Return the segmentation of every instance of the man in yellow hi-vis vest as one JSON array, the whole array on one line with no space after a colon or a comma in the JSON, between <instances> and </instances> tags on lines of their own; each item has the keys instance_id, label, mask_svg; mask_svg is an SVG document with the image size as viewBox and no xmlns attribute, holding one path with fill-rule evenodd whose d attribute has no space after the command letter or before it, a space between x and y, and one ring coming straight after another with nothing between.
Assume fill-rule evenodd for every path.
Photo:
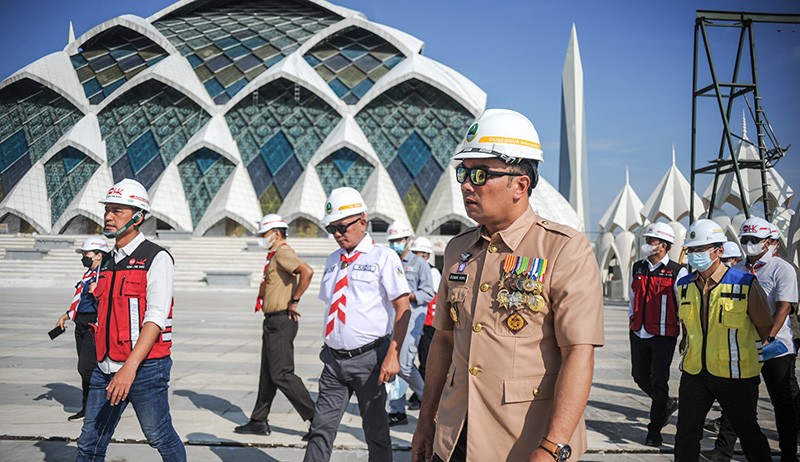
<instances>
[{"instance_id":1,"label":"man in yellow hi-vis vest","mask_svg":"<svg viewBox=\"0 0 800 462\"><path fill-rule=\"evenodd\" d=\"M698 461L705 417L715 399L719 402L741 439L742 448L748 461L771 461L768 443L756 420L756 407L758 396L761 345L768 336L772 322L764 292L753 275L727 267L720 262L726 237L718 224L710 220L702 219L691 225L687 231L686 250L690 264L695 271L678 281L679 303L678 315L683 329L679 411L674 455L676 461Z\"/></svg>"}]
</instances>

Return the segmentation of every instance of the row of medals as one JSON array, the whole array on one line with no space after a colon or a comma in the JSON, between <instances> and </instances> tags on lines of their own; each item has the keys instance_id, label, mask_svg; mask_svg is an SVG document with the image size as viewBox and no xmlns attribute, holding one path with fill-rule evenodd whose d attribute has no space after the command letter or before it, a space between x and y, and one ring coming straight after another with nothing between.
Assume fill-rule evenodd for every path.
<instances>
[{"instance_id":1,"label":"row of medals","mask_svg":"<svg viewBox=\"0 0 800 462\"><path fill-rule=\"evenodd\" d=\"M505 321L506 324L511 331L515 333L519 331L525 326L526 322L524 318L517 312L522 309L529 309L534 312L539 312L545 305L545 301L541 294L544 286L542 282L534 279L526 275L516 276L513 274L509 274L502 283L503 288L499 289L496 299L500 307L512 312Z\"/></svg>"}]
</instances>

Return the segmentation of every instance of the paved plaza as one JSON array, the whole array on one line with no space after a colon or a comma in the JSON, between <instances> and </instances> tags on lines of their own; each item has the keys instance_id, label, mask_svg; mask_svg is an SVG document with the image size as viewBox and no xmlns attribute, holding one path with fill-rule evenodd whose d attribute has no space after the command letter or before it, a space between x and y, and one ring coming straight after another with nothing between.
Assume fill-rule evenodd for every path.
<instances>
[{"instance_id":1,"label":"paved plaza","mask_svg":"<svg viewBox=\"0 0 800 462\"><path fill-rule=\"evenodd\" d=\"M232 428L246 422L255 400L260 353L261 315L252 314L256 289L229 289L180 290L175 293L175 323L171 388L171 405L175 428L186 443L190 461L301 461L305 445L300 439L307 427L279 392L270 417L272 436L237 435ZM72 296L71 281L63 281L64 289L0 287L0 309L3 321L0 330L0 460L11 462L34 461L62 462L74 460L81 424L68 422L65 418L80 409L81 395L72 328L52 342L46 335ZM676 416L664 430L665 445L660 450L644 446L649 402L630 379L626 306L606 305L606 346L597 351L594 383L586 412L590 452L582 460L597 461L672 460ZM301 326L295 344L296 371L316 399L324 305L308 292L301 302ZM147 446L132 410L129 406L115 434L115 443L110 447L108 461L160 461L156 451ZM340 427L333 461L368 460L358 409L353 398ZM396 461L410 461L410 444L418 412L410 411L409 424L392 429ZM773 449L778 450L771 408L763 384L758 416ZM676 359L671 378L672 393L676 394L679 376ZM710 432L702 447L712 446Z\"/></svg>"}]
</instances>

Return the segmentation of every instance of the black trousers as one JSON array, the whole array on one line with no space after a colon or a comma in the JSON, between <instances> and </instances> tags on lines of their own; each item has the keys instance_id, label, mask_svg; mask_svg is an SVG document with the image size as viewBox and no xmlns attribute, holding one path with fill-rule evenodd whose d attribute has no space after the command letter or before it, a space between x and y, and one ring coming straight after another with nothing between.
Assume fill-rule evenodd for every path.
<instances>
[{"instance_id":1,"label":"black trousers","mask_svg":"<svg viewBox=\"0 0 800 462\"><path fill-rule=\"evenodd\" d=\"M797 462L798 440L798 418L796 406L796 401L798 397L798 385L795 373L795 355L788 355L768 360L763 363L761 374L763 378L774 409L776 426L779 437L779 445L781 452L780 462ZM716 448L725 455L732 456L737 435L726 412L723 411L720 432L715 444Z\"/></svg>"},{"instance_id":2,"label":"black trousers","mask_svg":"<svg viewBox=\"0 0 800 462\"><path fill-rule=\"evenodd\" d=\"M631 374L638 387L651 398L650 419L648 430L653 433L660 433L664 421L668 418L667 409L670 400L669 395L669 385L670 367L672 363L677 339L676 337L655 336L643 340L632 331L629 333L631 350Z\"/></svg>"},{"instance_id":3,"label":"black trousers","mask_svg":"<svg viewBox=\"0 0 800 462\"><path fill-rule=\"evenodd\" d=\"M420 339L418 347L419 361L420 361L419 372L423 379L425 378L426 366L427 359L433 337L435 333L435 328L432 326L423 326L423 333Z\"/></svg>"},{"instance_id":4,"label":"black trousers","mask_svg":"<svg viewBox=\"0 0 800 462\"><path fill-rule=\"evenodd\" d=\"M85 409L88 397L92 373L97 364L94 335L89 324L97 322L97 313L77 313L75 320L75 336L78 359L77 369L81 377L82 385L82 409Z\"/></svg>"},{"instance_id":5,"label":"black trousers","mask_svg":"<svg viewBox=\"0 0 800 462\"><path fill-rule=\"evenodd\" d=\"M257 399L254 409L251 415L251 420L260 421L267 421L271 406L278 390L284 394L303 420L311 420L314 414L314 404L307 389L300 378L294 372L294 351L293 342L298 332L298 322L291 320L288 315L280 314L266 317L263 322L262 347L259 385Z\"/></svg>"},{"instance_id":6,"label":"black trousers","mask_svg":"<svg viewBox=\"0 0 800 462\"><path fill-rule=\"evenodd\" d=\"M749 462L771 462L770 450L767 439L757 423L756 408L758 397L758 388L760 381L758 376L746 379L732 379L716 377L702 370L697 376L683 372L681 376L679 391L680 400L679 404L677 430L674 451L676 462L695 462L699 460L700 442L703 436L705 418L715 399L720 403L724 412L728 414L733 427L741 437L741 442L744 453Z\"/></svg>"}]
</instances>

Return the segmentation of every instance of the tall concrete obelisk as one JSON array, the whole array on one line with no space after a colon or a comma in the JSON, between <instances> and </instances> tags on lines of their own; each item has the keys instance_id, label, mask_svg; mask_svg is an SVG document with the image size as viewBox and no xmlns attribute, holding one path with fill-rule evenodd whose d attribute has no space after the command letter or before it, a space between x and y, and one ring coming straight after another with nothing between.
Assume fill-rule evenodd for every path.
<instances>
[{"instance_id":1,"label":"tall concrete obelisk","mask_svg":"<svg viewBox=\"0 0 800 462\"><path fill-rule=\"evenodd\" d=\"M562 75L561 128L560 162L559 169L559 191L570 203L584 223L584 231L590 231L589 214L587 157L584 104L583 72L575 25L573 23Z\"/></svg>"}]
</instances>

